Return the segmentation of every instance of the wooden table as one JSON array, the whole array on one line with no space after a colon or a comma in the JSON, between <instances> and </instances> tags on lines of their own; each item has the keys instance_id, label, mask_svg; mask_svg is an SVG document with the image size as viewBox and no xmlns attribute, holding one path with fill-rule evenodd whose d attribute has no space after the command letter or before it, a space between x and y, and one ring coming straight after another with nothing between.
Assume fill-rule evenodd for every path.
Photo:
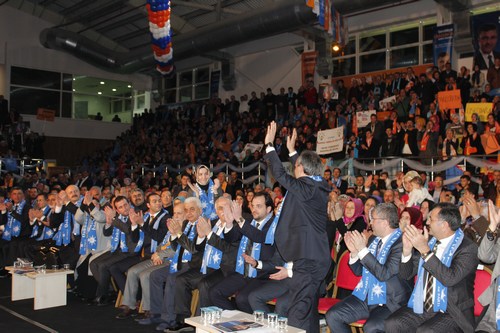
<instances>
[{"instance_id":1,"label":"wooden table","mask_svg":"<svg viewBox=\"0 0 500 333\"><path fill-rule=\"evenodd\" d=\"M34 298L34 310L36 310L67 305L67 275L75 272L72 270L67 270L59 269L57 270L47 269L45 273L28 272L24 273L18 273L24 269L15 269L11 266L6 268L12 274L12 289L11 300L14 301Z\"/></svg>"},{"instance_id":2,"label":"wooden table","mask_svg":"<svg viewBox=\"0 0 500 333\"><path fill-rule=\"evenodd\" d=\"M214 327L209 324L205 323L201 316L184 319L186 323L195 327L197 333L220 333L221 331ZM234 320L244 320L254 322L254 316L237 310L231 311L223 311L221 320L218 321L223 322ZM265 332L270 333L275 332L277 333L281 331L277 328L267 327L267 320L265 320L263 324L264 326L260 328L248 329L240 332L245 333L250 333ZM285 332L288 333L305 333L306 331L296 328L288 326Z\"/></svg>"}]
</instances>

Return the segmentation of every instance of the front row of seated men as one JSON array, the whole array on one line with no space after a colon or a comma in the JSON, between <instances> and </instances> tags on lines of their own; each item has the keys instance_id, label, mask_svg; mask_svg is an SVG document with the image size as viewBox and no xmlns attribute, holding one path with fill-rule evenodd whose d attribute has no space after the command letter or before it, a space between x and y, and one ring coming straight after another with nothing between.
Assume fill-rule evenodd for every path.
<instances>
[{"instance_id":1,"label":"front row of seated men","mask_svg":"<svg viewBox=\"0 0 500 333\"><path fill-rule=\"evenodd\" d=\"M380 204L371 211L371 235L354 231L346 234L346 243L350 254L349 263L354 271L361 279L353 294L332 307L325 316L332 332L350 332L349 324L365 318L364 332L474 332L475 328L473 286L478 262L478 246L461 231L461 216L456 206L442 202L433 209L428 220L428 227L423 233L411 225L400 231L397 207L392 204ZM199 307L215 305L225 309L237 309L250 313L255 310L269 311L264 301L278 298L276 311L282 316L287 316L287 280L293 273L293 268L283 262L268 237L267 231L274 218L271 198L265 193L256 193L251 204L253 219L243 219L240 207L222 196L216 202L217 221L210 221L201 216L202 206L198 198L189 198L182 204L174 205L174 218L167 220L168 233L162 243L170 242L170 248L162 258L170 258L170 263L149 271L143 268L150 281L141 278L145 308L149 313L138 323L143 324L158 324L157 329L167 332L178 332L190 329L183 320L191 315L190 306L193 289L199 289ZM120 318L128 317L134 307L135 297L131 297ZM482 323L495 318L496 305L492 302ZM500 217L493 215L490 230L496 230ZM141 230L146 230L145 224L137 223ZM149 283L150 293L143 292ZM129 272L137 270L135 265Z\"/></svg>"},{"instance_id":2,"label":"front row of seated men","mask_svg":"<svg viewBox=\"0 0 500 333\"><path fill-rule=\"evenodd\" d=\"M71 248L79 255L76 282L78 289L94 297L97 305L107 304L111 275L123 294L123 311L116 318L127 318L136 312L140 291L144 314L138 318L139 324L156 324L159 331L176 332L190 329L183 320L191 315L190 306L193 289L199 289L199 308L211 305L250 312L257 310L269 311L265 301L277 298L276 313L287 316L287 279L293 275L293 267L282 260L267 232L274 218L272 200L266 192L256 193L251 203L252 218L244 219L241 207L222 196L214 204L219 219L211 222L202 216L203 207L199 198L191 197L173 206L173 217L163 208L159 194L149 194L144 205L137 201L133 207L125 196L117 196L112 203L104 203L97 188L93 188L81 199L76 187L69 187L66 191L38 197L32 209L27 208L21 192L14 188L10 196L12 204L0 203L1 223L6 225L1 244L2 260L7 264L18 253L28 253L34 244L50 240L59 248ZM500 252L500 245L497 241L497 228L500 224L500 215L490 203L490 226L480 245L479 258L488 263L496 262L491 284L479 299L486 307L479 325L475 325L473 288L478 259L478 248L461 230L461 216L456 206L442 202L433 209L423 233L411 225L400 231L397 207L391 204L380 204L373 209L370 216L372 235L355 231L346 233L345 242L350 253L349 262L352 269L361 279L352 295L330 308L325 317L332 332L350 332L349 324L365 318L364 332L475 332L495 332L498 328L496 311L500 307L496 278L500 273L500 266L496 260ZM27 224L23 215L28 215ZM89 267L93 278L88 275Z\"/></svg>"}]
</instances>

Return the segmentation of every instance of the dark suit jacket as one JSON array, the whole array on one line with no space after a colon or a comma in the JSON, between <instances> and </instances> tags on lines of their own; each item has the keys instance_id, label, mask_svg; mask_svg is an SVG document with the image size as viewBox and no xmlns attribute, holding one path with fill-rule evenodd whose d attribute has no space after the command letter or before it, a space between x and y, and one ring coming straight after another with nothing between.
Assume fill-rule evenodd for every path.
<instances>
[{"instance_id":1,"label":"dark suit jacket","mask_svg":"<svg viewBox=\"0 0 500 333\"><path fill-rule=\"evenodd\" d=\"M26 203L23 208L23 209L20 214L13 210L10 214L17 220L21 222L21 230L19 235L18 238L27 237L31 235L32 231L32 227L29 222L29 209L32 207L30 206L27 201ZM6 214L0 214L0 225L3 225L7 224L8 220L8 216L9 212L4 213Z\"/></svg>"},{"instance_id":2,"label":"dark suit jacket","mask_svg":"<svg viewBox=\"0 0 500 333\"><path fill-rule=\"evenodd\" d=\"M488 65L486 64L484 59L480 53L476 53L474 57L474 65L479 65L479 69L482 70L486 70L488 69ZM500 56L500 52L493 51L493 56L492 61L494 61L494 58L498 56Z\"/></svg>"},{"instance_id":3,"label":"dark suit jacket","mask_svg":"<svg viewBox=\"0 0 500 333\"><path fill-rule=\"evenodd\" d=\"M324 179L318 182L308 177L294 178L286 172L275 151L271 151L265 155L265 159L269 162L272 173L278 182L287 189L287 196L284 202L280 218L275 235L275 241L276 247L285 262L296 261L302 259L308 259L316 261L320 266L324 267L325 276L329 266L329 249L326 228L326 224L328 220L327 211L328 197L331 187ZM291 163L294 165L298 155L296 154L291 157Z\"/></svg>"},{"instance_id":4,"label":"dark suit jacket","mask_svg":"<svg viewBox=\"0 0 500 333\"><path fill-rule=\"evenodd\" d=\"M386 262L383 265L379 263L373 254L369 253L362 259L357 261L350 266L355 275L361 276L363 267L365 267L381 282L386 282L386 293L387 291L386 305L391 312L394 312L407 303L411 293L411 287L406 280L400 278L398 274L399 270L399 265L401 261L402 249L402 241L400 237L393 245L388 253ZM372 236L369 242L369 244L375 240L375 236Z\"/></svg>"},{"instance_id":5,"label":"dark suit jacket","mask_svg":"<svg viewBox=\"0 0 500 333\"><path fill-rule=\"evenodd\" d=\"M145 250L145 255L151 255L151 240L157 241L158 247L163 240L168 231L167 224L167 219L171 217L168 212L163 216L159 222L158 228L156 231L153 227L158 219L163 213L161 210L149 224L149 217L147 220L140 228L144 233L144 242L143 246Z\"/></svg>"},{"instance_id":6,"label":"dark suit jacket","mask_svg":"<svg viewBox=\"0 0 500 333\"><path fill-rule=\"evenodd\" d=\"M176 251L178 246L180 246L184 249L181 249L178 263L181 264L182 256L183 251L188 250L192 255L191 260L188 264L190 269L200 269L202 264L203 256L204 251L198 251L203 247L199 245L198 248L196 244L196 239L197 231L195 225L195 237L192 242L187 238L189 237L182 232L181 236L171 241L171 246L174 251ZM188 222L188 220L184 221L182 226L182 230L184 230Z\"/></svg>"},{"instance_id":7,"label":"dark suit jacket","mask_svg":"<svg viewBox=\"0 0 500 333\"><path fill-rule=\"evenodd\" d=\"M139 232L139 228L136 228L133 232L131 229L131 223L128 217L126 223L122 222L117 215L113 220L111 226L107 228L106 223L104 226L103 234L105 237L112 236L114 228L118 228L121 231L125 233L126 237L126 243L128 250L128 254L132 255L136 254L135 249L137 245L139 238L138 234ZM121 251L119 244L116 251Z\"/></svg>"},{"instance_id":8,"label":"dark suit jacket","mask_svg":"<svg viewBox=\"0 0 500 333\"><path fill-rule=\"evenodd\" d=\"M239 246L239 240L233 242L227 241L225 237L224 239L217 235L218 234L213 233L207 241L208 244L218 249L223 252L223 254L220 266L222 273L226 276L231 273L235 272L236 262L236 257L238 252Z\"/></svg>"},{"instance_id":9,"label":"dark suit jacket","mask_svg":"<svg viewBox=\"0 0 500 333\"><path fill-rule=\"evenodd\" d=\"M473 241L465 236L462 242L454 254L450 268L446 267L436 256L433 256L423 265L424 269L428 271L446 287L448 288L448 298L447 311L465 333L469 333L474 332L475 323L473 310L474 308L474 282L476 273L476 269L479 262L478 257L478 247ZM415 250L412 259L406 263L401 263L399 273L401 278L408 280L412 278L417 274L420 254Z\"/></svg>"},{"instance_id":10,"label":"dark suit jacket","mask_svg":"<svg viewBox=\"0 0 500 333\"><path fill-rule=\"evenodd\" d=\"M337 186L337 181L336 181L332 178L331 182L340 190L341 194L345 194L347 190L348 186L348 184L346 180L340 179L340 186Z\"/></svg>"},{"instance_id":11,"label":"dark suit jacket","mask_svg":"<svg viewBox=\"0 0 500 333\"><path fill-rule=\"evenodd\" d=\"M251 219L245 221L242 227L235 223L232 229L224 235L225 242L237 243L236 248L236 257L239 248L239 244L242 236L245 236L254 243L261 243L260 261L269 261L273 258L276 249L274 245L266 244L265 243L266 236L274 218L274 214L261 230L251 225ZM276 271L273 266L271 270L269 266L264 266L263 269L258 269L256 278L263 279L267 279L269 275ZM236 269L236 263L233 267L233 271ZM234 257L236 261L238 258Z\"/></svg>"},{"instance_id":12,"label":"dark suit jacket","mask_svg":"<svg viewBox=\"0 0 500 333\"><path fill-rule=\"evenodd\" d=\"M372 131L372 126L370 122L365 128L365 130L370 130L372 133L374 138L378 141L376 142L381 142L385 131L383 123L379 121L377 121L374 126L374 130Z\"/></svg>"}]
</instances>

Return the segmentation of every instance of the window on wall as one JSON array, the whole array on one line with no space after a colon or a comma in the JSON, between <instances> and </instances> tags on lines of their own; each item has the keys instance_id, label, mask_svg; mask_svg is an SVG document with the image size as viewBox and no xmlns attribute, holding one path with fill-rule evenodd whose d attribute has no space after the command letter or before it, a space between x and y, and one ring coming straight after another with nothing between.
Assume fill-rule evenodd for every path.
<instances>
[{"instance_id":1,"label":"window on wall","mask_svg":"<svg viewBox=\"0 0 500 333\"><path fill-rule=\"evenodd\" d=\"M390 45L391 47L408 45L409 44L417 43L419 40L419 27L414 27L416 28L412 28L398 31L390 32Z\"/></svg>"},{"instance_id":2,"label":"window on wall","mask_svg":"<svg viewBox=\"0 0 500 333\"><path fill-rule=\"evenodd\" d=\"M385 31L364 31L352 36L348 44L342 51L337 54L332 55L333 59L333 70L332 74L335 76L343 76L402 67L413 66L432 62L432 46L435 22L425 21L420 21L413 24L410 23L403 27L390 27Z\"/></svg>"},{"instance_id":3,"label":"window on wall","mask_svg":"<svg viewBox=\"0 0 500 333\"><path fill-rule=\"evenodd\" d=\"M333 61L333 75L336 76L346 76L355 74L355 70L356 66L355 61L355 57L349 57L351 58L346 58L338 59Z\"/></svg>"},{"instance_id":4,"label":"window on wall","mask_svg":"<svg viewBox=\"0 0 500 333\"><path fill-rule=\"evenodd\" d=\"M384 34L379 34L377 35L364 37L360 38L360 44L359 48L360 52L367 52L375 50L379 50L385 48L386 46L386 35Z\"/></svg>"},{"instance_id":5,"label":"window on wall","mask_svg":"<svg viewBox=\"0 0 500 333\"><path fill-rule=\"evenodd\" d=\"M393 68L413 66L418 65L418 55L419 49L417 45L413 47L405 48L391 51L390 60L390 67Z\"/></svg>"},{"instance_id":6,"label":"window on wall","mask_svg":"<svg viewBox=\"0 0 500 333\"><path fill-rule=\"evenodd\" d=\"M361 71L364 72L368 72L381 70L385 69L386 65L386 52L385 50L383 51L378 53L374 53L363 55L360 58L360 63Z\"/></svg>"},{"instance_id":7,"label":"window on wall","mask_svg":"<svg viewBox=\"0 0 500 333\"><path fill-rule=\"evenodd\" d=\"M102 115L104 121L111 121L114 113L121 112L120 117L123 122L131 122L135 95L146 97L150 92L142 92L142 94L135 94L131 83L120 81L42 70L12 66L10 81L10 103L12 108L16 109L19 113L35 115L39 108L51 109L56 111L56 116L80 119L94 119L98 112Z\"/></svg>"},{"instance_id":8,"label":"window on wall","mask_svg":"<svg viewBox=\"0 0 500 333\"><path fill-rule=\"evenodd\" d=\"M201 67L177 73L176 77L170 78L165 78L163 81L164 90L163 91L163 103L169 103L186 102L190 101L208 99L210 95L210 71L209 67Z\"/></svg>"}]
</instances>

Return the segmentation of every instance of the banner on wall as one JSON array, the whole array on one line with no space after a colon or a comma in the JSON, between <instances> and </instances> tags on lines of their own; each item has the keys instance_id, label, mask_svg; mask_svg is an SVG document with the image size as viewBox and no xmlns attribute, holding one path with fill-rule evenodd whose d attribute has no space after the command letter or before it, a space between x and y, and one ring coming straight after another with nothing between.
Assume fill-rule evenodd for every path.
<instances>
[{"instance_id":1,"label":"banner on wall","mask_svg":"<svg viewBox=\"0 0 500 333\"><path fill-rule=\"evenodd\" d=\"M438 67L439 71L443 71L447 62L452 62L453 35L454 35L454 24L448 24L446 25L436 26L434 29L433 47L434 65Z\"/></svg>"},{"instance_id":2,"label":"banner on wall","mask_svg":"<svg viewBox=\"0 0 500 333\"><path fill-rule=\"evenodd\" d=\"M314 75L317 57L318 52L316 51L311 51L307 52L303 52L301 56L302 62L302 85L306 86L306 76L309 75Z\"/></svg>"},{"instance_id":3,"label":"banner on wall","mask_svg":"<svg viewBox=\"0 0 500 333\"><path fill-rule=\"evenodd\" d=\"M493 107L493 103L467 103L466 108L465 115L465 119L466 123L471 121L472 114L477 113L481 121L486 122L487 120L488 114L492 113Z\"/></svg>"},{"instance_id":4,"label":"banner on wall","mask_svg":"<svg viewBox=\"0 0 500 333\"><path fill-rule=\"evenodd\" d=\"M487 70L492 64L493 66L495 56L500 56L500 38L498 38L500 27L500 11L496 11L494 12L486 13L484 14L471 16L471 30L473 38L473 43L475 51L474 56L474 64L477 64L481 70Z\"/></svg>"},{"instance_id":5,"label":"banner on wall","mask_svg":"<svg viewBox=\"0 0 500 333\"><path fill-rule=\"evenodd\" d=\"M457 89L455 90L444 91L438 92L438 99L439 107L441 110L450 109L457 109L462 108L460 90Z\"/></svg>"},{"instance_id":6,"label":"banner on wall","mask_svg":"<svg viewBox=\"0 0 500 333\"><path fill-rule=\"evenodd\" d=\"M336 128L322 131L318 131L316 151L318 155L324 155L342 151L343 150L344 134L344 126Z\"/></svg>"}]
</instances>

